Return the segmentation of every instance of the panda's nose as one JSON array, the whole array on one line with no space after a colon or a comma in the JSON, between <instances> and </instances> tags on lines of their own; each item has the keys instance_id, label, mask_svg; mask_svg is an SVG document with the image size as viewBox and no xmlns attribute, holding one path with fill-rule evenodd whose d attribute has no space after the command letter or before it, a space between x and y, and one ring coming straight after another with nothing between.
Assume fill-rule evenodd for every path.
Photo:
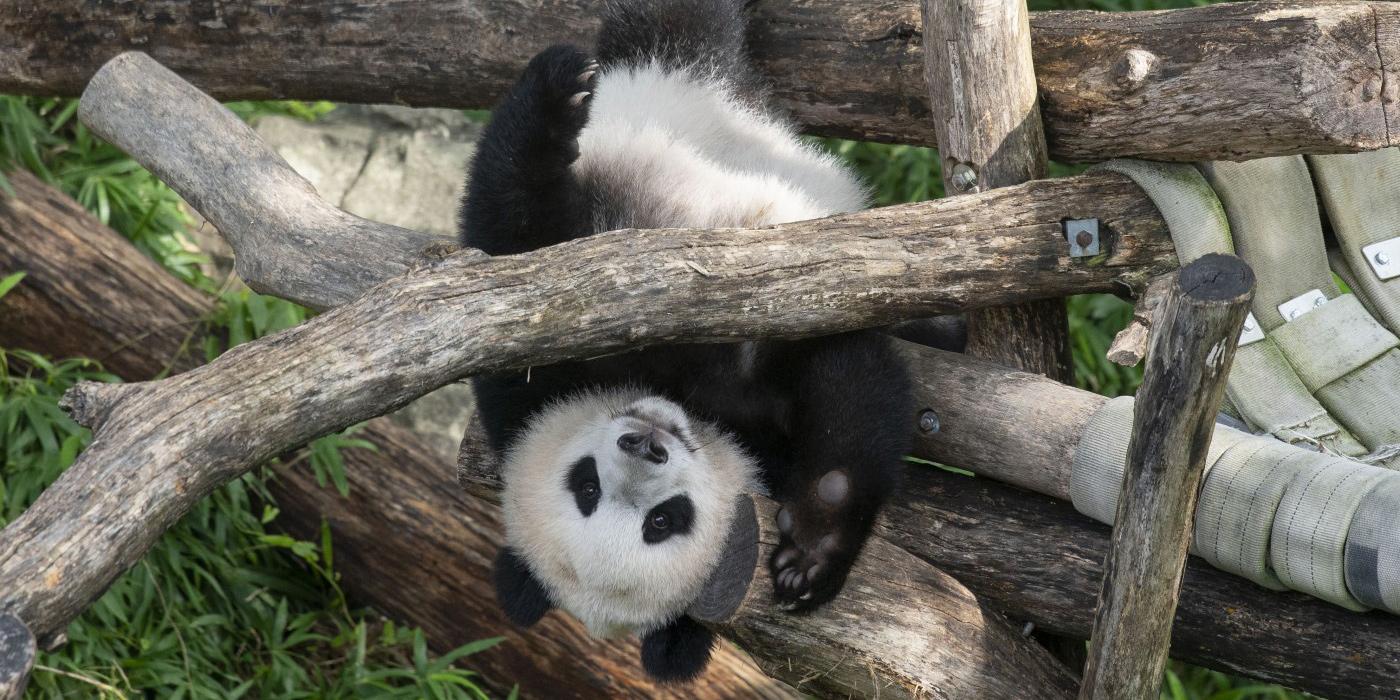
<instances>
[{"instance_id":1,"label":"panda's nose","mask_svg":"<svg viewBox=\"0 0 1400 700\"><path fill-rule=\"evenodd\" d=\"M633 455L657 464L665 464L668 459L668 454L665 448L657 441L654 433L629 432L620 436L617 442L620 449L625 453Z\"/></svg>"}]
</instances>

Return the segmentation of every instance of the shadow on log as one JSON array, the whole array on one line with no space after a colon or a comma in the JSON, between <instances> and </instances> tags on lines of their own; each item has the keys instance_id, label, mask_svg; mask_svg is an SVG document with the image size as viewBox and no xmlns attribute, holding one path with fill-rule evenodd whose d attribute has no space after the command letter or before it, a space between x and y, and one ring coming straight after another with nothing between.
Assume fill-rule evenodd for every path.
<instances>
[{"instance_id":1,"label":"shadow on log","mask_svg":"<svg viewBox=\"0 0 1400 700\"><path fill-rule=\"evenodd\" d=\"M278 467L279 478L268 484L282 509L276 524L307 540L318 538L323 516L332 528L337 565L349 594L392 618L423 628L433 648L443 652L477 639L506 633L509 641L471 658L470 665L505 692L517 680L526 693L540 697L693 698L789 698L792 691L767 677L730 644L716 651L710 668L697 685L683 690L660 687L648 680L639 665L637 644L592 640L580 624L556 614L528 635L513 631L494 600L489 568L500 542L499 509L454 487L452 467L432 460L433 451L409 431L383 418L370 421L357 436L375 444L378 450L345 450L350 497L319 486L306 470ZM146 379L167 367L186 370L197 363L186 347L198 347L210 300L177 279L67 197L24 171L6 174L17 195L0 198L0 270L26 270L25 281L0 300L0 335L7 347L22 347L55 356L97 356L107 370L130 380ZM157 329L144 336L134 335L144 328Z\"/></svg>"}]
</instances>

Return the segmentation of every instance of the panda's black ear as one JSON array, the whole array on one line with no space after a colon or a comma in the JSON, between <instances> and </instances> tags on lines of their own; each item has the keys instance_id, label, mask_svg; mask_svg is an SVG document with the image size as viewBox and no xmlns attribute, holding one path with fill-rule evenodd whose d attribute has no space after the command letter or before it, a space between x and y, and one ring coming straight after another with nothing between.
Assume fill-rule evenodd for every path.
<instances>
[{"instance_id":1,"label":"panda's black ear","mask_svg":"<svg viewBox=\"0 0 1400 700\"><path fill-rule=\"evenodd\" d=\"M641 647L641 658L643 666L650 676L661 682L683 682L692 680L704 670L708 663L715 638L711 631L688 616L683 616L663 628L652 632L643 637Z\"/></svg>"},{"instance_id":2,"label":"panda's black ear","mask_svg":"<svg viewBox=\"0 0 1400 700\"><path fill-rule=\"evenodd\" d=\"M523 627L529 627L536 623L552 608L552 604L542 586L522 559L510 547L502 547L495 560L493 577L498 601L506 615L514 623Z\"/></svg>"}]
</instances>

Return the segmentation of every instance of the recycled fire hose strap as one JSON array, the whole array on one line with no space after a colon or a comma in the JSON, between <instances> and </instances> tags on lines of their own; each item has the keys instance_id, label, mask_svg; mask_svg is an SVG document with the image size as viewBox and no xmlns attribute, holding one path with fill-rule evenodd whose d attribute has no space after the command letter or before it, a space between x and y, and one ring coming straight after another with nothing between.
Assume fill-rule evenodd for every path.
<instances>
[{"instance_id":1,"label":"recycled fire hose strap","mask_svg":"<svg viewBox=\"0 0 1400 700\"><path fill-rule=\"evenodd\" d=\"M1133 423L1134 401L1133 397L1117 397L1106 402L1090 419L1086 425L1076 448L1070 481L1071 501L1080 513L1106 524L1113 525L1122 490ZM1206 460L1207 474L1226 451L1236 444L1246 440L1263 440L1273 442L1272 438L1260 438L1217 423Z\"/></svg>"},{"instance_id":2,"label":"recycled fire hose strap","mask_svg":"<svg viewBox=\"0 0 1400 700\"><path fill-rule=\"evenodd\" d=\"M1345 560L1347 588L1362 605L1383 609L1395 614L1400 614L1400 475L1393 474L1384 478L1365 496L1352 519L1347 538Z\"/></svg>"},{"instance_id":3,"label":"recycled fire hose strap","mask_svg":"<svg viewBox=\"0 0 1400 700\"><path fill-rule=\"evenodd\" d=\"M1363 455L1367 449L1338 425L1295 375L1293 369L1269 338L1265 337L1238 349L1227 387L1227 411L1243 419L1251 427L1272 433L1284 440L1324 446L1342 454ZM1181 264L1185 265L1208 253L1234 254L1230 223L1227 212L1206 178L1194 167L1188 164L1119 159L1100 164L1090 169L1117 172L1130 178L1148 194L1167 223ZM1296 164L1306 180L1306 168L1300 159Z\"/></svg>"},{"instance_id":4,"label":"recycled fire hose strap","mask_svg":"<svg viewBox=\"0 0 1400 700\"><path fill-rule=\"evenodd\" d=\"M1272 434L1285 442L1323 447L1344 455L1359 456L1367 453L1368 449L1339 425L1316 398L1309 392L1271 336L1267 335L1262 339L1239 347L1227 383L1227 397L1252 427Z\"/></svg>"},{"instance_id":5,"label":"recycled fire hose strap","mask_svg":"<svg viewBox=\"0 0 1400 700\"><path fill-rule=\"evenodd\" d=\"M1230 225L1224 208L1208 182L1195 167L1184 163L1166 163L1127 159L1115 159L1093 166L1090 171L1111 171L1127 176L1148 194L1168 225L1180 263L1184 266L1209 253L1234 254Z\"/></svg>"},{"instance_id":6,"label":"recycled fire hose strap","mask_svg":"<svg viewBox=\"0 0 1400 700\"><path fill-rule=\"evenodd\" d=\"M1354 293L1361 296L1375 317L1392 331L1400 334L1400 148L1394 147L1366 153L1307 157L1319 197L1339 244L1350 274L1345 276Z\"/></svg>"},{"instance_id":7,"label":"recycled fire hose strap","mask_svg":"<svg viewBox=\"0 0 1400 700\"><path fill-rule=\"evenodd\" d=\"M1282 590L1286 588L1269 566L1269 549L1275 515L1288 485L1297 472L1300 449L1268 437L1256 436L1233 444L1216 462L1204 481L1197 508L1191 551L1221 570L1241 576L1269 589Z\"/></svg>"},{"instance_id":8,"label":"recycled fire hose strap","mask_svg":"<svg viewBox=\"0 0 1400 700\"><path fill-rule=\"evenodd\" d=\"M1400 355L1400 340L1371 317L1355 295L1343 295L1304 314L1276 329L1270 334L1306 386L1328 410L1371 450L1400 443Z\"/></svg>"},{"instance_id":9,"label":"recycled fire hose strap","mask_svg":"<svg viewBox=\"0 0 1400 700\"><path fill-rule=\"evenodd\" d=\"M1240 162L1203 162L1197 166L1218 196L1228 217L1236 253L1252 266L1258 283L1251 309L1266 332L1271 332L1287 321L1279 306L1315 290L1328 300L1340 294L1330 271L1313 184L1305 160L1300 156L1287 156Z\"/></svg>"},{"instance_id":10,"label":"recycled fire hose strap","mask_svg":"<svg viewBox=\"0 0 1400 700\"><path fill-rule=\"evenodd\" d=\"M1361 611L1369 609L1352 595L1346 585L1345 553L1348 533L1353 519L1365 498L1379 481L1394 473L1389 470L1319 453L1301 453L1296 459L1298 471L1289 482L1274 518L1270 547L1270 564L1281 582L1290 589L1302 592L1353 610Z\"/></svg>"}]
</instances>

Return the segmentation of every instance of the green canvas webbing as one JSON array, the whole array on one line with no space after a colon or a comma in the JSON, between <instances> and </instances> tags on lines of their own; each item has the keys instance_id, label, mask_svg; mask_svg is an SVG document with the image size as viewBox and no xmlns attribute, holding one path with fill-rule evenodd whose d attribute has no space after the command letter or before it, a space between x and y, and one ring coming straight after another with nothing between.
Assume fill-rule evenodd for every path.
<instances>
[{"instance_id":1,"label":"green canvas webbing","mask_svg":"<svg viewBox=\"0 0 1400 700\"><path fill-rule=\"evenodd\" d=\"M1271 338L1266 336L1263 340L1239 347L1227 385L1227 411L1241 418L1252 428L1273 434L1287 441L1323 445L1341 454L1362 455L1368 450L1337 423L1298 378ZM1144 190L1158 208L1167 224L1182 266L1208 253L1235 253L1227 210L1197 168L1187 164L1163 163L1122 159L1101 164L1092 169L1115 172L1128 176Z\"/></svg>"},{"instance_id":2,"label":"green canvas webbing","mask_svg":"<svg viewBox=\"0 0 1400 700\"><path fill-rule=\"evenodd\" d=\"M1400 611L1400 485L1400 473L1217 425L1207 455L1190 551L1218 568L1276 590L1293 589L1354 610L1376 607ZM1134 399L1120 396L1105 403L1087 422L1076 447L1070 482L1071 499L1077 511L1112 526L1122 492L1133 419Z\"/></svg>"},{"instance_id":3,"label":"green canvas webbing","mask_svg":"<svg viewBox=\"0 0 1400 700\"><path fill-rule=\"evenodd\" d=\"M1344 278L1354 293L1361 297L1372 314L1393 332L1400 332L1400 276L1382 280L1373 267L1375 253L1369 256L1363 251L1366 247L1400 237L1400 148L1389 148L1373 152L1341 155L1307 156L1307 162L1311 169L1319 198L1339 244L1341 257L1346 261ZM1393 261L1400 266L1400 256Z\"/></svg>"},{"instance_id":4,"label":"green canvas webbing","mask_svg":"<svg viewBox=\"0 0 1400 700\"><path fill-rule=\"evenodd\" d=\"M1353 518L1347 538L1345 561L1347 587L1355 598L1364 605L1400 614L1400 535L1400 475L1392 474L1381 481L1364 497Z\"/></svg>"}]
</instances>

